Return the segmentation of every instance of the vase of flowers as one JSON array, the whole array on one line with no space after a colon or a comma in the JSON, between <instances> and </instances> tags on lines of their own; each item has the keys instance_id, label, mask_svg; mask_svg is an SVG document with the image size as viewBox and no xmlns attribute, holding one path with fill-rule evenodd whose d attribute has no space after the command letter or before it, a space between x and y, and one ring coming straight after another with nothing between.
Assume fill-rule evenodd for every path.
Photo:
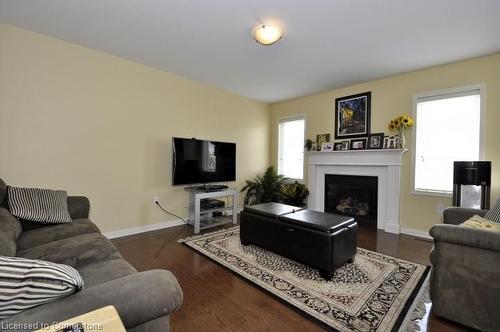
<instances>
[{"instance_id":1,"label":"vase of flowers","mask_svg":"<svg viewBox=\"0 0 500 332\"><path fill-rule=\"evenodd\" d=\"M388 127L390 131L399 131L400 135L399 144L399 148L404 149L406 145L405 130L406 129L414 126L414 119L410 116L406 114L401 115L395 118L389 122Z\"/></svg>"}]
</instances>

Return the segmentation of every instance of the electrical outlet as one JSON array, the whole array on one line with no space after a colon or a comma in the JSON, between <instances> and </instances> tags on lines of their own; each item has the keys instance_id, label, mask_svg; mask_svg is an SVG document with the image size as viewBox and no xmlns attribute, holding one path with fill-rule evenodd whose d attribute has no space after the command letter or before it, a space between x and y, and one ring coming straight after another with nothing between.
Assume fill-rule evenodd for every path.
<instances>
[{"instance_id":1,"label":"electrical outlet","mask_svg":"<svg viewBox=\"0 0 500 332\"><path fill-rule=\"evenodd\" d=\"M152 200L153 202L153 204L158 204L160 203L160 199L159 196L153 196Z\"/></svg>"},{"instance_id":2,"label":"electrical outlet","mask_svg":"<svg viewBox=\"0 0 500 332\"><path fill-rule=\"evenodd\" d=\"M441 214L443 213L445 208L443 204L438 204L437 207L436 212L437 210L437 213Z\"/></svg>"}]
</instances>

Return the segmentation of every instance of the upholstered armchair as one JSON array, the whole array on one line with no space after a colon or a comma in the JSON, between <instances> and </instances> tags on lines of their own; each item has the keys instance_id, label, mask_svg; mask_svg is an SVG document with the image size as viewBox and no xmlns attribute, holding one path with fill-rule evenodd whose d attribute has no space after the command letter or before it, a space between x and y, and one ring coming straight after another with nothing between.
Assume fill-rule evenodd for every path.
<instances>
[{"instance_id":1,"label":"upholstered armchair","mask_svg":"<svg viewBox=\"0 0 500 332\"><path fill-rule=\"evenodd\" d=\"M430 293L432 301L432 311L436 315L482 331L500 331L500 232L496 232L482 229L457 226L474 215L484 216L488 211L454 207L444 210L444 224L435 225L430 229L430 234L434 239L434 247L431 252L430 259L433 266L430 279Z\"/></svg>"}]
</instances>

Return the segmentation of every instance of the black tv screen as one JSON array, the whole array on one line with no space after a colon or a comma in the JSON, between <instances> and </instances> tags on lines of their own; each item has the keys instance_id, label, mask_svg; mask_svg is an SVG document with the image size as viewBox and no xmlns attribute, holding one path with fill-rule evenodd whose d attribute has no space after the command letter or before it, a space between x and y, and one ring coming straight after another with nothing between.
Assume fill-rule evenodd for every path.
<instances>
[{"instance_id":1,"label":"black tv screen","mask_svg":"<svg viewBox=\"0 0 500 332\"><path fill-rule=\"evenodd\" d=\"M173 185L196 184L201 184L217 182L227 182L236 180L236 143L231 143L173 137L173 172L172 177L173 181Z\"/></svg>"}]
</instances>

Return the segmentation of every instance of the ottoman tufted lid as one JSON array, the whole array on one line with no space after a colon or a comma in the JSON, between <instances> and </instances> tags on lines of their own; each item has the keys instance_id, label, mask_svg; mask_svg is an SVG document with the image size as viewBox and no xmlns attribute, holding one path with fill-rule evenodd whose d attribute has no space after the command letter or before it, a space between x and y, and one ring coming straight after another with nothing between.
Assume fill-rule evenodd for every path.
<instances>
[{"instance_id":1,"label":"ottoman tufted lid","mask_svg":"<svg viewBox=\"0 0 500 332\"><path fill-rule=\"evenodd\" d=\"M314 229L325 232L332 233L336 232L336 231L356 224L353 217L321 212L306 209L279 216L277 220L301 226L307 228Z\"/></svg>"},{"instance_id":2,"label":"ottoman tufted lid","mask_svg":"<svg viewBox=\"0 0 500 332\"><path fill-rule=\"evenodd\" d=\"M277 218L279 216L299 211L303 209L298 207L272 202L249 206L245 206L244 209L245 211L273 218Z\"/></svg>"}]
</instances>

